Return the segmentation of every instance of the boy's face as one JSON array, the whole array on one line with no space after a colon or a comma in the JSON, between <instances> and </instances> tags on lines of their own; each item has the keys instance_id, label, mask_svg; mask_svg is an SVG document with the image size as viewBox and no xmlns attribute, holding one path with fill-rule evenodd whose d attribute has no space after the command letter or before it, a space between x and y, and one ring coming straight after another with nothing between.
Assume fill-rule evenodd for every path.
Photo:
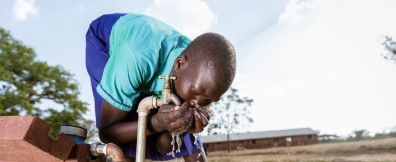
<instances>
[{"instance_id":1,"label":"boy's face","mask_svg":"<svg viewBox=\"0 0 396 162\"><path fill-rule=\"evenodd\" d=\"M177 78L174 82L174 86L176 93L184 102L188 102L189 106L193 107L196 106L208 106L211 102L215 102L219 100L221 96L229 87L223 84L222 84L220 80L216 79L217 78L210 69L203 65L201 66L194 66L198 68L186 68L178 70L176 74Z\"/></svg>"}]
</instances>

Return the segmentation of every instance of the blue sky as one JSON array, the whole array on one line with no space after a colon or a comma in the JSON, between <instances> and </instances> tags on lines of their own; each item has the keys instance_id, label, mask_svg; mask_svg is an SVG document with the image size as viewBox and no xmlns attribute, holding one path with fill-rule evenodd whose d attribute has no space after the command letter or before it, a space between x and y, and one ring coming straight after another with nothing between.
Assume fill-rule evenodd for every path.
<instances>
[{"instance_id":1,"label":"blue sky","mask_svg":"<svg viewBox=\"0 0 396 162\"><path fill-rule=\"evenodd\" d=\"M81 99L91 104L89 108L93 109L93 101L88 76L85 69L85 33L90 22L102 14L120 12L129 12L147 14L166 22L191 38L205 32L218 32L231 40L237 50L237 75L233 86L239 89L241 94L250 97L255 100L250 110L255 121L250 127L239 131L252 131L282 129L302 127L310 127L323 133L334 133L345 136L357 129L366 129L373 133L391 130L396 124L394 116L396 112L395 94L396 90L396 65L383 59L380 54L384 52L380 40L382 35L396 36L396 22L394 21L396 1L388 0L369 1L347 0L285 0L247 1L237 0L233 1L221 0L212 1L192 0L159 0L143 1L121 0L116 1L94 0L79 1L75 0L63 1L7 0L0 3L0 26L10 31L13 36L35 50L39 60L46 61L52 65L60 64L75 75L81 86ZM88 115L93 119L93 112Z\"/></svg>"}]
</instances>

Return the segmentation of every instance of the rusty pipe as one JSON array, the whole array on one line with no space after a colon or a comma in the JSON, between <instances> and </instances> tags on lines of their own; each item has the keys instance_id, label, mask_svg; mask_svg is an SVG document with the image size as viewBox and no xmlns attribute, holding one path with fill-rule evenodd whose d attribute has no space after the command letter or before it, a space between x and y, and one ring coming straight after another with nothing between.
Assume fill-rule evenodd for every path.
<instances>
[{"instance_id":1,"label":"rusty pipe","mask_svg":"<svg viewBox=\"0 0 396 162\"><path fill-rule=\"evenodd\" d=\"M111 157L113 162L124 162L124 155L122 149L116 145L112 143L108 143L110 144L107 144L106 155L110 156Z\"/></svg>"},{"instance_id":2,"label":"rusty pipe","mask_svg":"<svg viewBox=\"0 0 396 162\"><path fill-rule=\"evenodd\" d=\"M118 146L112 143L104 144L98 143L94 143L90 145L90 151L91 155L96 156L103 154L112 158L112 162L124 162L124 154L121 148Z\"/></svg>"},{"instance_id":3,"label":"rusty pipe","mask_svg":"<svg viewBox=\"0 0 396 162\"><path fill-rule=\"evenodd\" d=\"M136 157L136 161L139 162L143 162L144 158L145 158L146 140L147 117L149 110L153 108L156 108L164 104L168 104L172 102L176 105L181 105L181 102L179 98L171 92L170 84L170 80L175 80L176 78L177 77L163 76L158 77L161 79L165 79L165 83L164 88L162 92L162 98L160 98L153 96L146 97L139 103L137 111L138 113L138 129L137 136Z\"/></svg>"}]
</instances>

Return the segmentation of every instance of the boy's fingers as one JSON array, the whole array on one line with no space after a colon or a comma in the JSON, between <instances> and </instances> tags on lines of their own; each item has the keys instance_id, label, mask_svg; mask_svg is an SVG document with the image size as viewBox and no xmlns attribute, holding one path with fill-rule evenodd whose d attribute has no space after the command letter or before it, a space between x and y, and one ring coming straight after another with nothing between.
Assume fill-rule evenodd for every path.
<instances>
[{"instance_id":1,"label":"boy's fingers","mask_svg":"<svg viewBox=\"0 0 396 162\"><path fill-rule=\"evenodd\" d=\"M184 126L183 122L181 121L183 120L178 120L176 121L171 123L171 129L173 130L177 130Z\"/></svg>"},{"instance_id":2,"label":"boy's fingers","mask_svg":"<svg viewBox=\"0 0 396 162\"><path fill-rule=\"evenodd\" d=\"M203 127L206 127L208 124L208 120L204 114L203 113L199 113L200 117L201 117L201 121L203 125Z\"/></svg>"},{"instance_id":3,"label":"boy's fingers","mask_svg":"<svg viewBox=\"0 0 396 162\"><path fill-rule=\"evenodd\" d=\"M182 120L186 123L187 129L191 128L193 124L194 120L193 122L194 118L193 111L191 110L189 111L185 114L181 120Z\"/></svg>"},{"instance_id":4,"label":"boy's fingers","mask_svg":"<svg viewBox=\"0 0 396 162\"><path fill-rule=\"evenodd\" d=\"M178 111L183 111L183 112L188 110L189 108L187 103L186 102L184 103L181 105L180 104L180 109L179 107Z\"/></svg>"},{"instance_id":5,"label":"boy's fingers","mask_svg":"<svg viewBox=\"0 0 396 162\"><path fill-rule=\"evenodd\" d=\"M194 132L197 133L203 131L203 126L200 115L199 114L197 111L194 111L194 118L195 128Z\"/></svg>"},{"instance_id":6,"label":"boy's fingers","mask_svg":"<svg viewBox=\"0 0 396 162\"><path fill-rule=\"evenodd\" d=\"M205 115L206 119L210 120L210 114L208 110L206 108L202 107L198 107L197 109L202 113Z\"/></svg>"},{"instance_id":7,"label":"boy's fingers","mask_svg":"<svg viewBox=\"0 0 396 162\"><path fill-rule=\"evenodd\" d=\"M181 127L177 130L177 133L183 133L189 130L189 127L186 125L185 125Z\"/></svg>"},{"instance_id":8,"label":"boy's fingers","mask_svg":"<svg viewBox=\"0 0 396 162\"><path fill-rule=\"evenodd\" d=\"M180 106L176 106L174 109L175 112L174 117L177 119L183 117L185 114L189 109L190 108L186 105L188 104L183 103L185 104L183 104Z\"/></svg>"},{"instance_id":9,"label":"boy's fingers","mask_svg":"<svg viewBox=\"0 0 396 162\"><path fill-rule=\"evenodd\" d=\"M168 111L166 112L168 117L170 121L175 121L183 117L186 112L187 110L188 112L188 107L187 107L184 105L180 106L173 106L170 111Z\"/></svg>"},{"instance_id":10,"label":"boy's fingers","mask_svg":"<svg viewBox=\"0 0 396 162\"><path fill-rule=\"evenodd\" d=\"M166 104L161 106L160 105L159 111L160 111L164 113L166 113L174 111L175 107L174 109L175 106L174 105Z\"/></svg>"},{"instance_id":11,"label":"boy's fingers","mask_svg":"<svg viewBox=\"0 0 396 162\"><path fill-rule=\"evenodd\" d=\"M192 117L193 119L193 111L190 109L189 109L178 119L186 121L190 121L191 119Z\"/></svg>"},{"instance_id":12,"label":"boy's fingers","mask_svg":"<svg viewBox=\"0 0 396 162\"><path fill-rule=\"evenodd\" d=\"M209 107L208 107L206 108L205 108L209 113L209 115L212 111L213 110Z\"/></svg>"},{"instance_id":13,"label":"boy's fingers","mask_svg":"<svg viewBox=\"0 0 396 162\"><path fill-rule=\"evenodd\" d=\"M182 117L177 119L172 123L171 127L173 130L177 130L177 132L184 131L188 130L191 126L192 122L193 115L192 117L192 111L187 111Z\"/></svg>"},{"instance_id":14,"label":"boy's fingers","mask_svg":"<svg viewBox=\"0 0 396 162\"><path fill-rule=\"evenodd\" d=\"M165 105L161 106L159 112L161 112L162 120L163 121L162 125L168 129L166 130L177 133L182 133L188 131L196 133L197 132L202 132L204 127L209 124L208 123L209 114L208 112L204 107L198 106L195 108L190 108L186 102L179 106L171 105Z\"/></svg>"}]
</instances>

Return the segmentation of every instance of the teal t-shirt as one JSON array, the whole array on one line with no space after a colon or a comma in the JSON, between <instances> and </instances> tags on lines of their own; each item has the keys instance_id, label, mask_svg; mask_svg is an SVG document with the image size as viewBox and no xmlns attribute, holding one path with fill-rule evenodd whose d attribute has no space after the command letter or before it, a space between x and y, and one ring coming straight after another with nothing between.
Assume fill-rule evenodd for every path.
<instances>
[{"instance_id":1,"label":"teal t-shirt","mask_svg":"<svg viewBox=\"0 0 396 162\"><path fill-rule=\"evenodd\" d=\"M151 17L137 14L126 14L117 21L112 28L109 43L109 59L105 66L101 81L96 88L98 93L108 102L112 105L124 111L129 111L139 103L135 103L141 93L160 96L165 82L164 80L157 78L162 75L169 75L173 66L174 61L188 45L191 41L171 27L158 20Z\"/></svg>"}]
</instances>

